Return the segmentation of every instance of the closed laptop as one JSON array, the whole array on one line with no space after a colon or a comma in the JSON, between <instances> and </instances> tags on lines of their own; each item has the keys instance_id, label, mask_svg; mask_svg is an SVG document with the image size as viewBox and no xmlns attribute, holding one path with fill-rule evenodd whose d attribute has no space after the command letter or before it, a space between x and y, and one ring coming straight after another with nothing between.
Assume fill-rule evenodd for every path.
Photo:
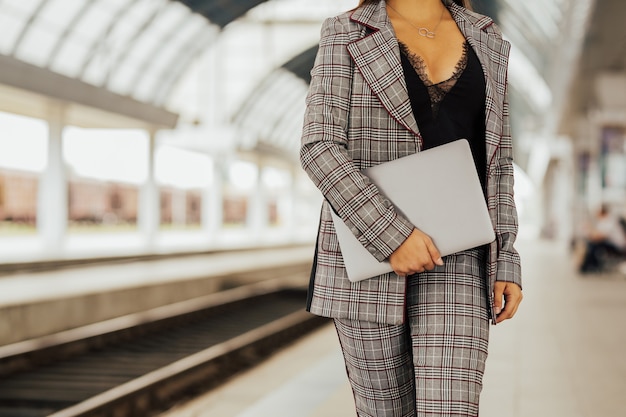
<instances>
[{"instance_id":1,"label":"closed laptop","mask_svg":"<svg viewBox=\"0 0 626 417\"><path fill-rule=\"evenodd\" d=\"M414 226L431 237L439 252L444 256L492 242L495 237L481 185L476 171L469 144L464 138L447 144L368 168L364 172L379 189ZM388 262L379 262L365 249L338 215L333 212L332 216L344 262L349 280L355 282L393 271Z\"/></svg>"}]
</instances>

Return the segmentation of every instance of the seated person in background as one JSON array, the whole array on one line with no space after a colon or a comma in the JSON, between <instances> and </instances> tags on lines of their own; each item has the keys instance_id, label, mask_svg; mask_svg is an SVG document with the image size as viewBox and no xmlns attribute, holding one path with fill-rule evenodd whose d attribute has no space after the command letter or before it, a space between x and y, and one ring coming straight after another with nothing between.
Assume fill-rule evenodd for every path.
<instances>
[{"instance_id":1,"label":"seated person in background","mask_svg":"<svg viewBox=\"0 0 626 417\"><path fill-rule=\"evenodd\" d=\"M626 236L618 218L611 215L606 205L602 205L594 226L589 234L586 251L583 262L580 268L580 272L589 272L600 271L603 267L602 262L604 253L616 256L620 256L626 254Z\"/></svg>"}]
</instances>

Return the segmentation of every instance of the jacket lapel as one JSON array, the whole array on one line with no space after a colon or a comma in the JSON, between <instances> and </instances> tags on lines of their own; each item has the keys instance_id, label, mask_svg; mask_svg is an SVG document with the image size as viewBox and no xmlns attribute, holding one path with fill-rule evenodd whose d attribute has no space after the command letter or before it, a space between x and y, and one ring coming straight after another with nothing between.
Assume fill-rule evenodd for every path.
<instances>
[{"instance_id":1,"label":"jacket lapel","mask_svg":"<svg viewBox=\"0 0 626 417\"><path fill-rule=\"evenodd\" d=\"M412 111L400 58L400 52L395 33L386 12L385 0L378 3L360 7L351 15L351 20L364 26L363 31L364 36L348 44L348 50L357 67L370 87L393 118L418 136L421 150L421 137L418 126ZM451 2L449 9L459 28L477 54L485 75L486 87L486 101L485 114L487 169L491 168L493 158L501 140L503 124L503 98L506 88L507 63L510 45L499 37L484 30L494 23L489 17L475 15L467 12L455 3ZM366 35L366 28L373 32Z\"/></svg>"},{"instance_id":2,"label":"jacket lapel","mask_svg":"<svg viewBox=\"0 0 626 417\"><path fill-rule=\"evenodd\" d=\"M479 18L466 12L459 6L452 2L449 8L459 28L475 51L481 63L485 77L486 85L486 101L485 114L487 169L491 168L494 156L501 140L503 125L503 102L502 98L505 94L507 66L510 44L504 41L498 36L489 33L484 30L494 22L488 17Z\"/></svg>"},{"instance_id":3,"label":"jacket lapel","mask_svg":"<svg viewBox=\"0 0 626 417\"><path fill-rule=\"evenodd\" d=\"M371 89L379 98L382 104L394 119L418 136L421 149L421 138L415 117L412 111L400 58L399 46L392 25L387 16L384 0L377 3L358 8L351 16L351 20L365 26L362 32L365 36L348 44L347 48L358 69ZM369 28L373 32L367 35L365 28Z\"/></svg>"}]
</instances>

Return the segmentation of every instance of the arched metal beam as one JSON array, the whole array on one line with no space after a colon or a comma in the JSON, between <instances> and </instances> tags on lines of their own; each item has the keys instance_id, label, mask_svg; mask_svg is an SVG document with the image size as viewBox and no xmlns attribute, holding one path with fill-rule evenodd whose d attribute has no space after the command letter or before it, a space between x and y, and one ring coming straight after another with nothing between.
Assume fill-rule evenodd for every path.
<instances>
[{"instance_id":1,"label":"arched metal beam","mask_svg":"<svg viewBox=\"0 0 626 417\"><path fill-rule=\"evenodd\" d=\"M24 25L13 46L10 56L14 56L19 49L24 39L31 28L33 23L38 17L41 11L50 0L41 0L41 1L34 11L30 16Z\"/></svg>"},{"instance_id":2,"label":"arched metal beam","mask_svg":"<svg viewBox=\"0 0 626 417\"><path fill-rule=\"evenodd\" d=\"M107 88L110 87L111 80L117 72L119 72L130 53L140 38L151 26L159 15L161 13L168 7L168 0L160 0L161 4L156 6L152 13L145 19L143 24L139 27L137 29L133 38L129 41L124 50L118 57L114 64L110 67L108 72L104 79L104 84Z\"/></svg>"},{"instance_id":3,"label":"arched metal beam","mask_svg":"<svg viewBox=\"0 0 626 417\"><path fill-rule=\"evenodd\" d=\"M133 7L134 7L139 0L129 0L127 4L120 8L111 20L103 34L103 36L94 40L89 49L90 52L87 54L81 68L79 75L80 79L84 78L86 72L89 66L98 54L98 52L106 42L110 35L118 24L120 24L121 17L127 13Z\"/></svg>"},{"instance_id":4,"label":"arched metal beam","mask_svg":"<svg viewBox=\"0 0 626 417\"><path fill-rule=\"evenodd\" d=\"M190 37L191 41L188 43L186 48L181 48L180 54L179 52L172 61L172 65L168 71L162 74L162 82L159 90L154 94L154 104L158 106L163 106L171 94L173 89L177 82L184 73L193 60L205 49L209 42L216 38L219 32L209 27L203 27Z\"/></svg>"},{"instance_id":5,"label":"arched metal beam","mask_svg":"<svg viewBox=\"0 0 626 417\"><path fill-rule=\"evenodd\" d=\"M99 0L86 0L83 4L69 24L64 28L62 34L57 38L56 42L51 51L48 57L46 66L45 67L49 69L71 33L78 23L92 7L94 3Z\"/></svg>"}]
</instances>

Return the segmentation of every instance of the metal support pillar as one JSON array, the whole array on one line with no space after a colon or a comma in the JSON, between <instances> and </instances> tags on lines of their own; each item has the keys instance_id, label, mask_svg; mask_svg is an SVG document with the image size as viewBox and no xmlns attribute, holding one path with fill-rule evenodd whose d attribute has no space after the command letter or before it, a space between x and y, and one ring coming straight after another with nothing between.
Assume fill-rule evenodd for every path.
<instances>
[{"instance_id":1,"label":"metal support pillar","mask_svg":"<svg viewBox=\"0 0 626 417\"><path fill-rule=\"evenodd\" d=\"M156 140L156 131L149 131L148 168L148 175L146 181L141 188L140 193L140 199L138 213L138 221L139 229L145 240L147 248L150 249L153 247L160 222L160 204L159 191L155 176L155 162Z\"/></svg>"},{"instance_id":2,"label":"metal support pillar","mask_svg":"<svg viewBox=\"0 0 626 417\"><path fill-rule=\"evenodd\" d=\"M180 226L184 227L187 223L186 214L186 191L175 187L172 191L172 224L176 226Z\"/></svg>"},{"instance_id":3,"label":"metal support pillar","mask_svg":"<svg viewBox=\"0 0 626 417\"><path fill-rule=\"evenodd\" d=\"M256 186L250 193L248 199L247 224L250 231L253 236L258 239L262 239L264 231L268 228L268 212L266 194L266 190L262 180L263 163L257 163L258 173Z\"/></svg>"},{"instance_id":4,"label":"metal support pillar","mask_svg":"<svg viewBox=\"0 0 626 417\"><path fill-rule=\"evenodd\" d=\"M290 182L288 196L286 197L287 201L287 206L285 210L285 217L284 222L285 226L289 232L288 238L293 241L296 237L297 233L296 209L297 203L300 197L297 182L297 172L295 167L291 167L289 171L290 178Z\"/></svg>"},{"instance_id":5,"label":"metal support pillar","mask_svg":"<svg viewBox=\"0 0 626 417\"><path fill-rule=\"evenodd\" d=\"M204 189L202 200L202 228L209 238L212 239L218 235L222 226L223 218L223 200L224 164L219 156L214 159L213 168L213 180L211 184Z\"/></svg>"},{"instance_id":6,"label":"metal support pillar","mask_svg":"<svg viewBox=\"0 0 626 417\"><path fill-rule=\"evenodd\" d=\"M51 102L48 111L49 136L48 140L47 165L40 178L39 184L37 208L37 227L46 251L52 255L58 255L63 249L68 223L68 183L63 154L63 131L65 126L64 119L65 108L63 104L56 102Z\"/></svg>"}]
</instances>

